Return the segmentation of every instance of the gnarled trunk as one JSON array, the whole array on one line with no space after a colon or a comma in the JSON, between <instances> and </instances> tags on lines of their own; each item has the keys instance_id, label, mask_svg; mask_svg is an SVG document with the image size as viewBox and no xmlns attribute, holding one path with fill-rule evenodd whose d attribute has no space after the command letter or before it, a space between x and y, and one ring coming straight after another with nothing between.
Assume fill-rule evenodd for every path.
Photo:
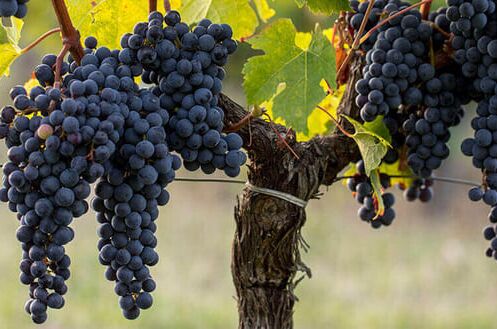
<instances>
[{"instance_id":1,"label":"gnarled trunk","mask_svg":"<svg viewBox=\"0 0 497 329\"><path fill-rule=\"evenodd\" d=\"M293 329L293 308L297 299L294 293L299 271L310 276L311 272L302 261L300 255L300 248L304 243L300 233L306 219L305 209L279 198L255 192L250 187L246 187L238 198L235 210L236 231L232 248L232 275L237 294L239 318L239 329ZM338 132L328 136L314 138L308 142L297 143L294 133L283 126L275 125L271 128L269 123L260 119L252 119L249 127L244 127L239 132L244 141L244 146L250 156L249 175L249 183L257 187L270 189L286 193L307 201L313 198L322 184L331 185L337 174L350 162L359 160L359 152L353 140ZM356 59L353 65L352 78L338 112L358 117L358 110L354 105L354 81L360 74L360 59ZM222 94L221 105L225 111L227 124L238 122L248 113L238 105ZM275 130L285 139L299 157L298 159L280 142Z\"/></svg>"}]
</instances>

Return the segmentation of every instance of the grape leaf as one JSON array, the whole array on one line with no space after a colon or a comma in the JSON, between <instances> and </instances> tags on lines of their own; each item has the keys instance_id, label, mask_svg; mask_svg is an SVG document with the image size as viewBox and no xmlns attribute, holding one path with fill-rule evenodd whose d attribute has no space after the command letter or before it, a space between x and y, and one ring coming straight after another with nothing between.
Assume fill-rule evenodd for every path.
<instances>
[{"instance_id":1,"label":"grape leaf","mask_svg":"<svg viewBox=\"0 0 497 329\"><path fill-rule=\"evenodd\" d=\"M306 5L313 13L317 13L327 15L340 12L342 10L350 10L349 0L294 0L300 8Z\"/></svg>"},{"instance_id":2,"label":"grape leaf","mask_svg":"<svg viewBox=\"0 0 497 329\"><path fill-rule=\"evenodd\" d=\"M83 1L85 0L68 0L68 9L76 27L80 32L83 39L88 36L93 36L97 38L100 46L106 46L112 49L120 48L120 39L123 34L131 31L137 22L146 20L148 16L148 0L135 0L131 1L115 0Z\"/></svg>"},{"instance_id":3,"label":"grape leaf","mask_svg":"<svg viewBox=\"0 0 497 329\"><path fill-rule=\"evenodd\" d=\"M370 130L371 126L367 127L359 122L345 115L341 115L345 118L352 124L355 130L354 134L351 136L357 144L364 162L366 174L370 176L371 172L379 167L382 159L386 154L390 145L389 141L374 131Z\"/></svg>"},{"instance_id":4,"label":"grape leaf","mask_svg":"<svg viewBox=\"0 0 497 329\"><path fill-rule=\"evenodd\" d=\"M371 122L367 122L363 124L364 128L375 133L390 143L392 142L392 138L390 133L383 121L383 116L377 116L375 120Z\"/></svg>"},{"instance_id":5,"label":"grape leaf","mask_svg":"<svg viewBox=\"0 0 497 329\"><path fill-rule=\"evenodd\" d=\"M15 60L21 55L21 49L19 46L19 42L23 25L23 21L16 18L12 18L10 26L4 26L0 23L0 78L4 76L8 76L10 72L10 67Z\"/></svg>"},{"instance_id":6,"label":"grape leaf","mask_svg":"<svg viewBox=\"0 0 497 329\"><path fill-rule=\"evenodd\" d=\"M208 18L217 23L224 23L228 24L232 27L235 39L241 39L252 35L255 31L259 23L256 14L249 1L245 0L183 0L172 3L172 8L178 10L181 14L183 21L192 24L199 21L204 18Z\"/></svg>"},{"instance_id":7,"label":"grape leaf","mask_svg":"<svg viewBox=\"0 0 497 329\"><path fill-rule=\"evenodd\" d=\"M313 34L297 33L292 21L288 19L280 19L271 24L258 35L248 40L254 49L263 50L266 54L252 57L248 60L243 69L244 79L244 87L249 104L260 104L273 98L273 112L275 117L281 117L297 131L307 133L307 118L310 112L325 98L326 94L320 84L323 78L332 84L332 88L336 88L335 79L336 73L334 49L318 27Z\"/></svg>"}]
</instances>

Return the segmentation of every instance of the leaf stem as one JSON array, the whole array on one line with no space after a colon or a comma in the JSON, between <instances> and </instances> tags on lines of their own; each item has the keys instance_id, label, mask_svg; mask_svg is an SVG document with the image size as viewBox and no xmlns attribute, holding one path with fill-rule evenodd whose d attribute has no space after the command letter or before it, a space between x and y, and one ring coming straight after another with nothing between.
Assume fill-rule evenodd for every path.
<instances>
[{"instance_id":1,"label":"leaf stem","mask_svg":"<svg viewBox=\"0 0 497 329\"><path fill-rule=\"evenodd\" d=\"M48 31L43 34L30 44L21 50L21 54L24 54L28 52L34 48L48 37L52 35L61 31L60 26L59 28L55 28Z\"/></svg>"},{"instance_id":2,"label":"leaf stem","mask_svg":"<svg viewBox=\"0 0 497 329\"><path fill-rule=\"evenodd\" d=\"M334 118L332 114L328 111L319 105L316 107L327 114L336 125L341 132L346 136L350 138L354 137L353 136L352 134L345 130L337 120L338 119Z\"/></svg>"}]
</instances>

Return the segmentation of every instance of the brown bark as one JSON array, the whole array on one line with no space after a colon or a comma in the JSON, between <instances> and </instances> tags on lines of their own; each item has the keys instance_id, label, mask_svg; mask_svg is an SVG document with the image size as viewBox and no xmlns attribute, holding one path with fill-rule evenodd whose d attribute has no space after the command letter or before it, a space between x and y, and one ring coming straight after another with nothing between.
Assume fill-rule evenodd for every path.
<instances>
[{"instance_id":1,"label":"brown bark","mask_svg":"<svg viewBox=\"0 0 497 329\"><path fill-rule=\"evenodd\" d=\"M301 260L300 249L304 243L300 233L306 219L306 210L283 200L253 192L246 187L238 198L235 214L236 229L232 250L232 275L237 294L240 329L293 329L293 308L297 299L294 293L298 272L303 272L309 276L311 272ZM299 159L292 155L286 147L278 143L278 138L268 122L254 118L249 125L243 127L239 132L243 139L250 159L248 180L253 185L285 192L304 200L310 200L317 194L320 186L332 184L337 174L349 163L359 159L359 152L353 140L345 136L337 130L329 136L316 137L307 142L297 142L294 134L291 130L286 137L288 143L298 155ZM355 92L353 87L360 74L360 59L356 58L353 62L350 82L338 113L344 113L357 118L358 110L354 105ZM221 105L226 114L226 124L230 125L239 121L247 115L245 110L225 96L221 96ZM283 134L287 133L287 128L275 124L276 130Z\"/></svg>"}]
</instances>

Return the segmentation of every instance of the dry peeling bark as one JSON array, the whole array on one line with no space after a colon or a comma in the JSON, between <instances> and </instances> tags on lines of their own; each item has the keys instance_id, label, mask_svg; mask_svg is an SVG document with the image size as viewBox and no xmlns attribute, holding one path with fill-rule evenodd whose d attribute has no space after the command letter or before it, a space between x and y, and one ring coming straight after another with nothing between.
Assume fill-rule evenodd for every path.
<instances>
[{"instance_id":1,"label":"dry peeling bark","mask_svg":"<svg viewBox=\"0 0 497 329\"><path fill-rule=\"evenodd\" d=\"M303 272L310 276L310 271L301 260L300 252L303 242L300 232L306 220L306 210L283 200L254 192L246 187L238 198L235 210L236 229L232 249L232 274L237 294L239 317L239 329L293 329L293 307L298 298L293 294L298 272ZM250 159L248 179L252 185L284 192L305 200L313 199L321 185L331 185L339 172L349 163L359 159L360 154L354 141L337 131L327 136L316 137L307 142L296 142L294 133L289 131L286 139L300 159L295 158L280 141L268 122L254 118L250 123L239 131ZM354 89L355 81L360 75L360 59L356 58L353 63L350 81L338 112L358 118L358 110L354 104L355 93ZM225 112L227 125L238 122L248 113L241 107L222 94L221 105ZM287 127L274 125L275 129L284 136L287 132Z\"/></svg>"}]
</instances>

